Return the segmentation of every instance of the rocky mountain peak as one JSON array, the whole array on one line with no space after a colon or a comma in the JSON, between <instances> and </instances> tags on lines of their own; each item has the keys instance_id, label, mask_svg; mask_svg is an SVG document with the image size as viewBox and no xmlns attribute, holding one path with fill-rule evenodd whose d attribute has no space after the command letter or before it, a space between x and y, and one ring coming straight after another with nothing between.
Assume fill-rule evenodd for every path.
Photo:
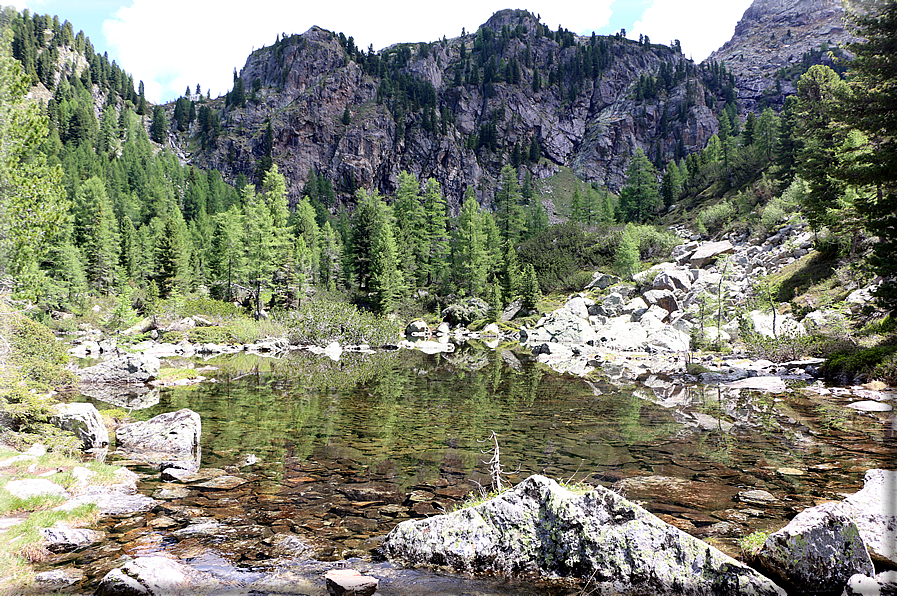
<instances>
[{"instance_id":1,"label":"rocky mountain peak","mask_svg":"<svg viewBox=\"0 0 897 596\"><path fill-rule=\"evenodd\" d=\"M754 0L737 25L733 37L709 57L710 61L725 62L726 66L735 75L738 98L746 109L761 109L767 105L781 105L785 96L794 93L796 80L810 65L821 63L835 64L835 60L827 54L833 50L840 54L839 46L854 40L844 25L844 8L841 0Z\"/></svg>"},{"instance_id":2,"label":"rocky mountain peak","mask_svg":"<svg viewBox=\"0 0 897 596\"><path fill-rule=\"evenodd\" d=\"M537 17L528 11L516 9L504 9L494 13L486 22L483 26L493 30L499 32L506 26L513 29L520 25L525 27L530 30L534 30L538 23Z\"/></svg>"}]
</instances>

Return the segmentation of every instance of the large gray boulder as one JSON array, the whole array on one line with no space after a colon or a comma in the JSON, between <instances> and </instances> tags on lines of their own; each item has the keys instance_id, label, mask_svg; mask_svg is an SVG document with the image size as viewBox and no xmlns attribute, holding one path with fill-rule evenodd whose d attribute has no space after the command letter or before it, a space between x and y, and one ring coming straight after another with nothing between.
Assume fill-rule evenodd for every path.
<instances>
[{"instance_id":1,"label":"large gray boulder","mask_svg":"<svg viewBox=\"0 0 897 596\"><path fill-rule=\"evenodd\" d=\"M62 429L73 433L81 440L85 449L109 446L109 434L98 411L94 405L89 403L70 403L66 404L57 404L52 408L51 423Z\"/></svg>"},{"instance_id":2,"label":"large gray boulder","mask_svg":"<svg viewBox=\"0 0 897 596\"><path fill-rule=\"evenodd\" d=\"M600 486L584 494L576 494L545 477L536 475L525 480L516 487L478 506L424 519L402 522L384 539L383 548L388 557L411 565L448 566L458 571L590 579L589 587L597 593L653 595L668 594L703 596L707 594L784 595L783 591L770 580L705 543L669 525L615 493Z\"/></svg>"},{"instance_id":3,"label":"large gray boulder","mask_svg":"<svg viewBox=\"0 0 897 596\"><path fill-rule=\"evenodd\" d=\"M709 264L720 255L734 253L734 246L728 240L717 242L708 242L700 245L690 257L689 262L691 266L699 269Z\"/></svg>"},{"instance_id":4,"label":"large gray boulder","mask_svg":"<svg viewBox=\"0 0 897 596\"><path fill-rule=\"evenodd\" d=\"M82 383L95 384L121 384L144 383L155 378L158 374L160 367L160 362L158 358L144 354L129 354L106 360L90 367L76 371Z\"/></svg>"},{"instance_id":5,"label":"large gray boulder","mask_svg":"<svg viewBox=\"0 0 897 596\"><path fill-rule=\"evenodd\" d=\"M897 470L869 469L864 476L864 488L856 493L846 498L843 504L846 509L846 513L856 524L874 563L890 567L897 566L897 512Z\"/></svg>"},{"instance_id":6,"label":"large gray boulder","mask_svg":"<svg viewBox=\"0 0 897 596\"><path fill-rule=\"evenodd\" d=\"M139 557L126 563L120 568L111 570L101 581L94 596L184 596L211 591L218 585L217 581L207 574L199 572L171 559L161 556Z\"/></svg>"},{"instance_id":7,"label":"large gray boulder","mask_svg":"<svg viewBox=\"0 0 897 596\"><path fill-rule=\"evenodd\" d=\"M119 449L126 453L131 458L157 465L162 469L173 467L196 471L199 465L201 425L200 415L190 409L183 409L176 412L165 413L148 420L121 426L116 431L116 438Z\"/></svg>"},{"instance_id":8,"label":"large gray boulder","mask_svg":"<svg viewBox=\"0 0 897 596\"><path fill-rule=\"evenodd\" d=\"M856 525L843 511L841 503L833 502L809 508L801 512L784 527L767 538L757 556L758 563L781 582L811 593L839 593L853 574L873 575L874 571L873 565Z\"/></svg>"},{"instance_id":9,"label":"large gray boulder","mask_svg":"<svg viewBox=\"0 0 897 596\"><path fill-rule=\"evenodd\" d=\"M590 342L594 343L598 339L588 319L587 306L585 312L585 318L582 317L582 309L579 312L563 307L544 317L533 329L528 331L528 337L527 342L531 345L549 342L555 342L571 344L586 344Z\"/></svg>"}]
</instances>

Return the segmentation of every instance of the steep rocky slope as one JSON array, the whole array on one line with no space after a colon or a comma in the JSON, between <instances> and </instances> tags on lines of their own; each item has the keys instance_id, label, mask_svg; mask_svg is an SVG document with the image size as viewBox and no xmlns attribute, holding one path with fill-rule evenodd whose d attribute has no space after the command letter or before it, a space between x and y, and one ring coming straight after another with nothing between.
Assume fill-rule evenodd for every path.
<instances>
[{"instance_id":1,"label":"steep rocky slope","mask_svg":"<svg viewBox=\"0 0 897 596\"><path fill-rule=\"evenodd\" d=\"M835 64L825 50L836 50L842 44L854 40L844 23L845 12L841 0L754 0L737 25L732 39L711 55L709 61L725 62L728 69L735 75L738 98L745 108L781 105L785 96L795 92L796 75L813 63Z\"/></svg>"},{"instance_id":2,"label":"steep rocky slope","mask_svg":"<svg viewBox=\"0 0 897 596\"><path fill-rule=\"evenodd\" d=\"M245 89L246 104L232 97L212 102L222 125L216 140L192 127L195 164L220 170L233 180L240 172L256 180L258 163L270 156L289 180L290 199L298 199L312 170L330 180L343 201L358 188L376 188L385 193L394 192L400 170L409 170L422 178L433 177L441 183L451 204L456 207L467 188L475 188L481 202L487 203L502 164L524 162L537 179L552 174L558 166L571 166L579 178L619 190L630 156L639 146L653 159L667 160L703 147L718 125L711 110L722 90L709 88L707 73L686 60L679 51L660 45L643 45L618 37L578 37L566 31L550 31L526 11L497 12L477 33L427 44L400 44L377 53L356 51L351 40L316 27L252 53L234 83ZM541 149L541 161L528 159L534 138Z\"/></svg>"}]
</instances>

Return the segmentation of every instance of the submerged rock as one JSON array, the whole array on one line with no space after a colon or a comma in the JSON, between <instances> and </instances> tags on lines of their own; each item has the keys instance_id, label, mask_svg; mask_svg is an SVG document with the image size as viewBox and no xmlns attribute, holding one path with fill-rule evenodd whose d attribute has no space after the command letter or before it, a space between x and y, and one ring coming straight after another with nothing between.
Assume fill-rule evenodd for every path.
<instances>
[{"instance_id":1,"label":"submerged rock","mask_svg":"<svg viewBox=\"0 0 897 596\"><path fill-rule=\"evenodd\" d=\"M597 591L619 594L719 594L784 595L783 591L770 580L712 547L664 522L613 492L600 486L584 494L575 494L547 478L536 475L486 503L449 514L400 523L384 540L383 547L388 557L413 565L449 566L459 571L499 573L509 575L537 574L544 577L575 577L597 582Z\"/></svg>"}]
</instances>

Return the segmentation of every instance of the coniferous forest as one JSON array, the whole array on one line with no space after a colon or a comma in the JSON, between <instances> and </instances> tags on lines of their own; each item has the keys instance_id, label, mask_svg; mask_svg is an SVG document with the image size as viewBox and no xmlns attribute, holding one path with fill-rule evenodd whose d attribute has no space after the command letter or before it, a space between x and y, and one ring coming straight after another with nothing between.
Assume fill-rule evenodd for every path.
<instances>
[{"instance_id":1,"label":"coniferous forest","mask_svg":"<svg viewBox=\"0 0 897 596\"><path fill-rule=\"evenodd\" d=\"M250 312L294 309L307 299L323 295L381 313L436 312L454 299L477 297L498 309L520 297L533 304L535 293L576 290L586 270L619 265L635 244L642 262L664 258L676 241L662 226L684 221L710 236L738 225L773 228L799 212L817 233L818 247L833 253L865 254L868 267L885 277L880 299L892 307L894 228L893 53L886 52L893 28L893 3L881 3L881 13L856 17L854 27L866 39L849 47L856 57L836 71L807 57L794 94L779 109L739 112L733 77L724 64L679 62L639 76L630 93L638 105L657 100L686 78L700 80L714 108L718 131L702 149L688 152L680 145L670 155L656 148L635 149L618 193L601 184L573 181L549 225L542 181L533 179L531 166L543 159L537 139L506 152L491 198L479 202L471 189L460 199L455 217L439 182L402 172L394 196L383 196L376 188L347 190L323 175L310 172L299 201L288 202L287 182L273 159L271 122L255 175L231 177L190 165L172 149L169 137L193 129L199 144L213 143L221 130L222 110L235 109L254 97L237 76L223 103L190 88L169 108L147 103L141 82L94 49L89 39L55 17L5 9L2 26L8 32L2 60L2 242L0 260L4 286L17 298L39 304L44 311L84 308L94 297L113 296L137 309L173 295L200 295L241 303ZM395 111L421 111L425 128L452 119L449 113L437 114L432 88L400 70L402 54L365 52L340 33L348 57L384 78L377 95ZM572 62L531 84L553 86L595 75L613 59L609 42L546 29L541 33L576 51ZM496 33L483 29L457 72L461 85L519 81L520 64L487 58ZM470 141L477 150L504 144L487 125Z\"/></svg>"}]
</instances>

